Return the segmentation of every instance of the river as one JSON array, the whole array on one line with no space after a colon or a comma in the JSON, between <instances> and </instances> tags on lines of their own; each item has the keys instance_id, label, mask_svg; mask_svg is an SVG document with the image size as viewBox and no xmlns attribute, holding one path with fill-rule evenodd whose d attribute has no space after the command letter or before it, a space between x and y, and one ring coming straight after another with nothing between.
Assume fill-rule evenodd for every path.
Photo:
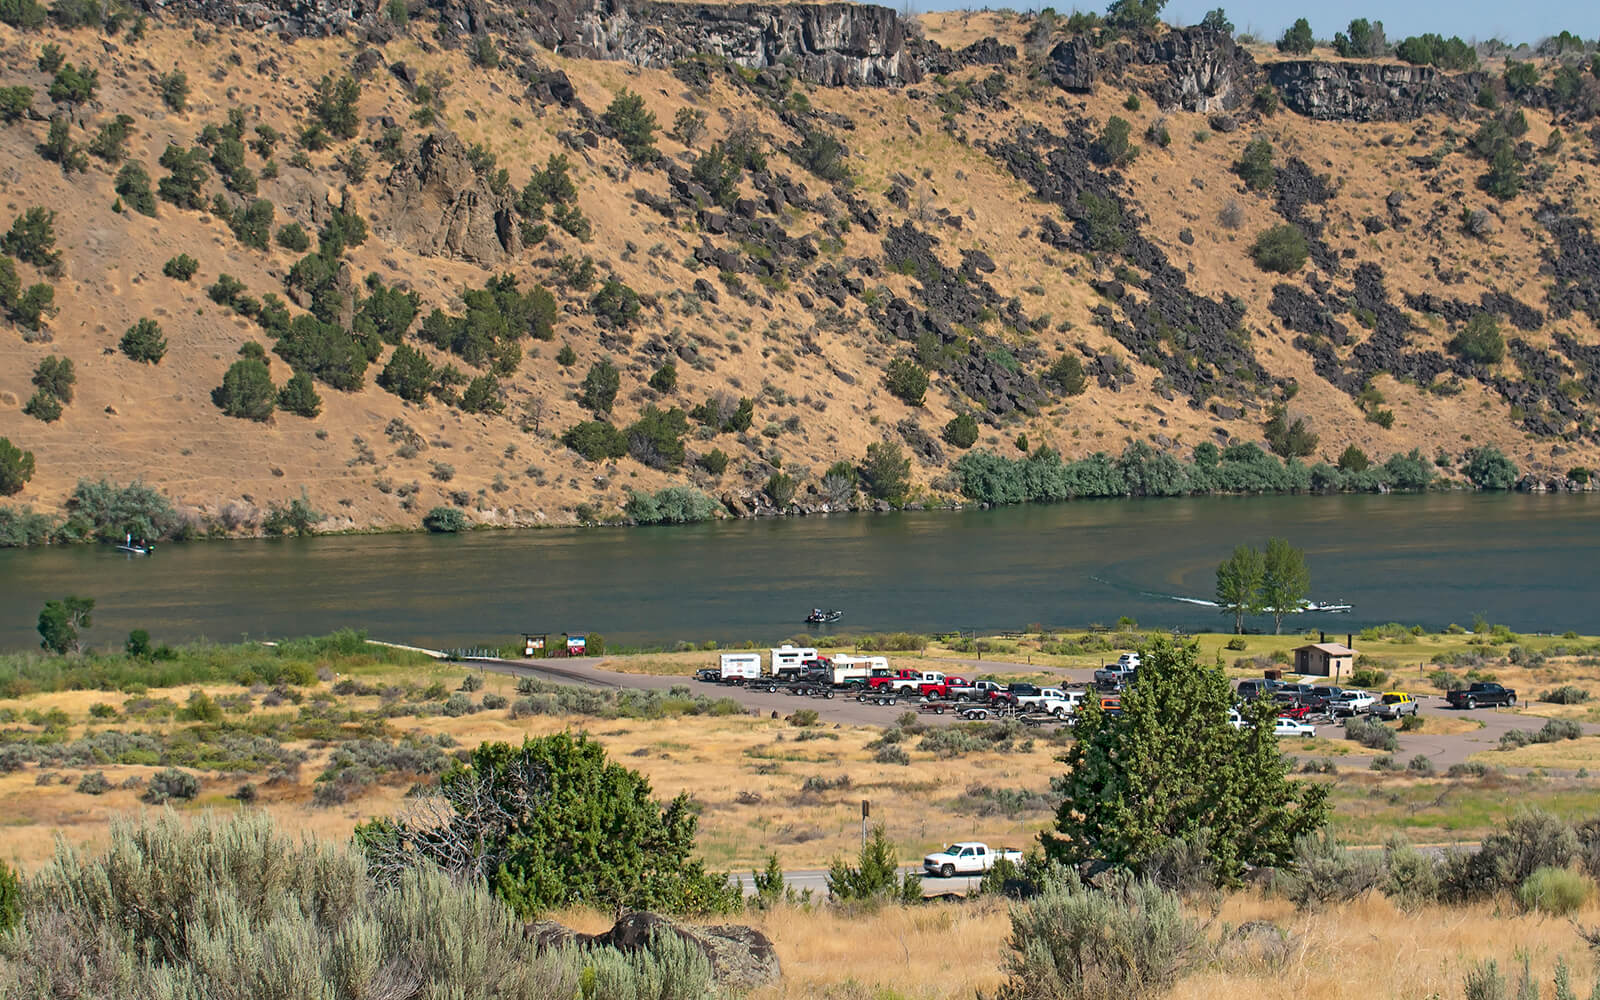
<instances>
[{"instance_id":1,"label":"river","mask_svg":"<svg viewBox=\"0 0 1600 1000\"><path fill-rule=\"evenodd\" d=\"M76 593L97 600L89 642L109 646L140 626L160 641L286 637L356 626L384 639L450 647L511 640L520 632L600 632L612 643L667 646L681 639L768 642L804 632L801 617L814 605L846 610L836 632L1015 629L1036 622L1059 625L1112 623L1125 614L1148 626L1220 629L1232 624L1215 609L1174 598L1209 599L1217 563L1237 544L1281 535L1306 551L1314 600L1354 604L1352 614L1303 614L1289 621L1335 634L1381 622L1470 625L1474 613L1523 631L1600 631L1600 497L1596 496L1444 493L1420 495L1109 500L979 510L734 521L675 527L485 531L456 536L406 534L170 544L146 559L121 555L104 546L0 551L0 650L34 647L37 611L46 599Z\"/></svg>"}]
</instances>

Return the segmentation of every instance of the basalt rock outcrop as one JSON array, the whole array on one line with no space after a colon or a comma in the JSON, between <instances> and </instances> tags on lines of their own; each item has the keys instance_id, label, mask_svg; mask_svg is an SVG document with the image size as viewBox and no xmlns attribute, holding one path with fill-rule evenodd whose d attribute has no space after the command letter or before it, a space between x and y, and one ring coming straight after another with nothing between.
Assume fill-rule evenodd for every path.
<instances>
[{"instance_id":1,"label":"basalt rock outcrop","mask_svg":"<svg viewBox=\"0 0 1600 1000\"><path fill-rule=\"evenodd\" d=\"M888 85L917 82L922 76L921 66L908 47L907 26L891 8L853 3L791 4L731 4L655 3L626 0L543 0L505 8L487 7L479 0L435 0L442 18L463 33L491 27L521 29L540 45L564 55L625 62L644 67L665 68L685 60L711 56L755 71L786 64L802 79L824 85Z\"/></svg>"},{"instance_id":2,"label":"basalt rock outcrop","mask_svg":"<svg viewBox=\"0 0 1600 1000\"><path fill-rule=\"evenodd\" d=\"M1045 71L1058 87L1076 93L1090 93L1099 83L1135 87L1148 93L1164 109L1177 108L1211 115L1245 108L1259 87L1270 82L1290 110L1314 119L1332 121L1410 121L1433 113L1460 115L1468 112L1487 77L1481 73L1450 74L1431 67L1376 63L1293 60L1259 64L1228 35L1199 26L1125 40L1097 49L1082 34L1059 42L1049 53Z\"/></svg>"},{"instance_id":3,"label":"basalt rock outcrop","mask_svg":"<svg viewBox=\"0 0 1600 1000\"><path fill-rule=\"evenodd\" d=\"M1266 74L1288 108L1315 120L1372 122L1413 120L1431 114L1462 115L1469 110L1487 77L1481 73L1447 74L1431 67L1357 62L1333 63L1311 60L1294 60L1268 64Z\"/></svg>"},{"instance_id":4,"label":"basalt rock outcrop","mask_svg":"<svg viewBox=\"0 0 1600 1000\"><path fill-rule=\"evenodd\" d=\"M654 936L663 934L677 936L702 951L710 962L717 985L730 994L741 994L778 980L781 974L779 960L771 940L759 930L743 925L700 926L680 923L647 910L623 915L608 932L596 935L579 934L555 922L541 921L525 927L525 938L538 949L548 948L605 946L628 952L648 949Z\"/></svg>"},{"instance_id":5,"label":"basalt rock outcrop","mask_svg":"<svg viewBox=\"0 0 1600 1000\"><path fill-rule=\"evenodd\" d=\"M387 239L425 255L451 257L489 266L499 265L506 255L520 252L521 242L510 190L498 194L474 167L460 139L451 132L435 132L410 149L386 179L384 194L375 207L374 222Z\"/></svg>"},{"instance_id":6,"label":"basalt rock outcrop","mask_svg":"<svg viewBox=\"0 0 1600 1000\"><path fill-rule=\"evenodd\" d=\"M1252 56L1237 45L1230 35L1198 26L1121 42L1096 50L1082 34L1060 42L1050 53L1046 69L1053 83L1065 90L1090 93L1098 82L1135 85L1149 93L1161 107L1209 113L1236 110L1247 102L1263 78Z\"/></svg>"}]
</instances>

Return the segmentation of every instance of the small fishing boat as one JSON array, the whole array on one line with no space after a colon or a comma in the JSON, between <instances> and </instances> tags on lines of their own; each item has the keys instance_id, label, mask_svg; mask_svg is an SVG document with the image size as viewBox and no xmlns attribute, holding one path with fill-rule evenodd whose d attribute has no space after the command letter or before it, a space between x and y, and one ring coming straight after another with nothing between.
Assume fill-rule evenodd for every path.
<instances>
[{"instance_id":1,"label":"small fishing boat","mask_svg":"<svg viewBox=\"0 0 1600 1000\"><path fill-rule=\"evenodd\" d=\"M141 539L136 545L130 534L126 536L124 543L116 545L116 550L132 555L147 556L153 551L154 545Z\"/></svg>"},{"instance_id":2,"label":"small fishing boat","mask_svg":"<svg viewBox=\"0 0 1600 1000\"><path fill-rule=\"evenodd\" d=\"M805 619L805 624L812 625L831 624L840 621L843 615L843 610L813 608Z\"/></svg>"}]
</instances>

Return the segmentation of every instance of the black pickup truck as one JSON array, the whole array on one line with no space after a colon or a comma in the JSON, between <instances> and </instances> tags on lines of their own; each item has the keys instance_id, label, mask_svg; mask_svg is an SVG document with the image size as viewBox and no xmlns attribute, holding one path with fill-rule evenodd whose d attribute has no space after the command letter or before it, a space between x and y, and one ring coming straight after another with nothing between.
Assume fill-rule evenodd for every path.
<instances>
[{"instance_id":1,"label":"black pickup truck","mask_svg":"<svg viewBox=\"0 0 1600 1000\"><path fill-rule=\"evenodd\" d=\"M1447 703L1454 708L1463 709L1474 709L1481 706L1498 706L1513 707L1518 701L1516 690L1506 688L1497 683L1477 682L1466 688L1448 692L1446 696Z\"/></svg>"}]
</instances>

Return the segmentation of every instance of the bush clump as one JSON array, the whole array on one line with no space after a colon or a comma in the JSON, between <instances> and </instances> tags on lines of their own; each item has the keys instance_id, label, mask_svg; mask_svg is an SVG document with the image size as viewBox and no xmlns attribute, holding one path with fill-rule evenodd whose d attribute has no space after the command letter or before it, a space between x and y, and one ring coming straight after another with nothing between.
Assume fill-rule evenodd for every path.
<instances>
[{"instance_id":1,"label":"bush clump","mask_svg":"<svg viewBox=\"0 0 1600 1000\"><path fill-rule=\"evenodd\" d=\"M653 494L631 491L623 513L639 524L681 524L712 520L722 513L723 509L719 502L696 488L685 486L666 487Z\"/></svg>"},{"instance_id":2,"label":"bush clump","mask_svg":"<svg viewBox=\"0 0 1600 1000\"><path fill-rule=\"evenodd\" d=\"M163 360L167 347L167 342L158 323L148 318L143 318L128 329L120 340L120 348L127 357L136 362L156 364Z\"/></svg>"},{"instance_id":3,"label":"bush clump","mask_svg":"<svg viewBox=\"0 0 1600 1000\"><path fill-rule=\"evenodd\" d=\"M1589 691L1571 684L1542 692L1539 696L1539 700L1544 702L1563 705L1570 705L1583 703L1590 698Z\"/></svg>"},{"instance_id":4,"label":"bush clump","mask_svg":"<svg viewBox=\"0 0 1600 1000\"><path fill-rule=\"evenodd\" d=\"M434 533L458 533L468 530L470 525L464 512L455 507L437 506L429 510L423 519L423 525L427 531Z\"/></svg>"},{"instance_id":5,"label":"bush clump","mask_svg":"<svg viewBox=\"0 0 1600 1000\"><path fill-rule=\"evenodd\" d=\"M1033 998L1080 998L1084 1000L1132 1000L1164 994L1193 966L1205 941L1199 927L1183 913L1177 894L1143 881L1123 881L1104 889L1086 888L1074 872L1059 872L1045 879L1041 895L1012 909L1010 949L1003 962L1008 978L998 994L1004 1000L1029 1000Z\"/></svg>"},{"instance_id":6,"label":"bush clump","mask_svg":"<svg viewBox=\"0 0 1600 1000\"><path fill-rule=\"evenodd\" d=\"M199 794L200 786L199 780L192 774L173 768L167 768L152 776L141 799L148 804L159 805L173 800L186 801L191 800Z\"/></svg>"},{"instance_id":7,"label":"bush clump","mask_svg":"<svg viewBox=\"0 0 1600 1000\"><path fill-rule=\"evenodd\" d=\"M1586 875L1561 867L1543 866L1531 873L1517 889L1518 899L1525 909L1557 916L1567 916L1582 908L1592 893L1593 883Z\"/></svg>"},{"instance_id":8,"label":"bush clump","mask_svg":"<svg viewBox=\"0 0 1600 1000\"><path fill-rule=\"evenodd\" d=\"M1252 245L1250 253L1256 265L1263 270L1283 274L1294 274L1303 267L1309 255L1309 247L1304 234L1299 227L1288 222L1263 231Z\"/></svg>"},{"instance_id":9,"label":"bush clump","mask_svg":"<svg viewBox=\"0 0 1600 1000\"><path fill-rule=\"evenodd\" d=\"M1359 717L1351 717L1345 721L1345 737L1369 748L1391 753L1398 749L1398 738L1395 731L1374 719Z\"/></svg>"}]
</instances>

